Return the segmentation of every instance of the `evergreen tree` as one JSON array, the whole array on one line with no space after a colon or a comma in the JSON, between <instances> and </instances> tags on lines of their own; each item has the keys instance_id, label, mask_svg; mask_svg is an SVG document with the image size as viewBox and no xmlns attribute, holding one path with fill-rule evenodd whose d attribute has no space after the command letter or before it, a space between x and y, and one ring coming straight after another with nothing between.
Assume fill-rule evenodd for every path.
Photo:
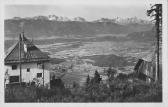
<instances>
[{"instance_id":1,"label":"evergreen tree","mask_svg":"<svg viewBox=\"0 0 168 107\"><path fill-rule=\"evenodd\" d=\"M157 45L156 54L157 57L156 58L156 66L155 77L155 81L157 81L159 76L159 55L160 57L159 53L160 49L158 48L160 48L160 44L162 40L161 41L162 37L161 39L162 31L162 4L154 4L156 5L152 5L150 10L147 10L147 15L154 18L155 25L156 39L157 43L156 41Z\"/></svg>"},{"instance_id":2,"label":"evergreen tree","mask_svg":"<svg viewBox=\"0 0 168 107\"><path fill-rule=\"evenodd\" d=\"M86 85L88 86L90 82L90 76L88 74L86 81Z\"/></svg>"},{"instance_id":3,"label":"evergreen tree","mask_svg":"<svg viewBox=\"0 0 168 107\"><path fill-rule=\"evenodd\" d=\"M101 80L100 75L96 69L95 74L93 80L94 78L94 83L100 83Z\"/></svg>"}]
</instances>

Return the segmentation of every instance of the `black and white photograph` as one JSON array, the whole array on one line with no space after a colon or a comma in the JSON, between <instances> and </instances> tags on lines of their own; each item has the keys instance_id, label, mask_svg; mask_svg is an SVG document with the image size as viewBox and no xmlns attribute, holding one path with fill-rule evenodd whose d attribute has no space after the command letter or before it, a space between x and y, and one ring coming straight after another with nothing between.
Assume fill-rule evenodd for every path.
<instances>
[{"instance_id":1,"label":"black and white photograph","mask_svg":"<svg viewBox=\"0 0 168 107\"><path fill-rule=\"evenodd\" d=\"M4 68L3 73L4 103L124 103L163 103L163 72L168 72L163 69L163 34L166 36L163 32L165 22L163 22L164 3L152 3L151 0L100 0L101 3L95 1L90 3L89 1L86 3L56 3L52 4L28 3L23 4L11 3L3 5L4 19L3 18L4 26L4 40L4 53L3 62Z\"/></svg>"}]
</instances>

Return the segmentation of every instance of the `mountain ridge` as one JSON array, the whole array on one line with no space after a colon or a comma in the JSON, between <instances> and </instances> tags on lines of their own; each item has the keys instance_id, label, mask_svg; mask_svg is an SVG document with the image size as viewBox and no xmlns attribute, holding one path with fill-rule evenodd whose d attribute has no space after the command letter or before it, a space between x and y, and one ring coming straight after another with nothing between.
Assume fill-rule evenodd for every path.
<instances>
[{"instance_id":1,"label":"mountain ridge","mask_svg":"<svg viewBox=\"0 0 168 107\"><path fill-rule=\"evenodd\" d=\"M5 20L5 37L18 37L18 35L24 27L25 33L26 33L31 37L43 37L43 36L47 37L56 36L73 35L92 36L99 34L127 34L135 32L147 31L152 29L153 24L146 24L132 23L124 25L118 24L114 22L110 21L106 21L100 22L101 21L88 22L81 18L77 18L76 21L60 21L42 20L36 20L28 19L30 20L24 19L16 19L18 20L11 19Z\"/></svg>"},{"instance_id":2,"label":"mountain ridge","mask_svg":"<svg viewBox=\"0 0 168 107\"><path fill-rule=\"evenodd\" d=\"M121 18L122 17L108 18L103 17L99 19L94 19L96 20L89 21L82 17L78 16L79 17L70 18L63 16L50 15L46 16L38 15L40 16L26 17L22 18L24 17L14 17L10 19L5 19L8 20L23 20L21 19L28 20L43 20L58 21L65 21L63 22L71 21L86 22L111 22L123 25L128 24L136 23L141 24L152 24L152 22L148 20L142 19L135 17Z\"/></svg>"}]
</instances>

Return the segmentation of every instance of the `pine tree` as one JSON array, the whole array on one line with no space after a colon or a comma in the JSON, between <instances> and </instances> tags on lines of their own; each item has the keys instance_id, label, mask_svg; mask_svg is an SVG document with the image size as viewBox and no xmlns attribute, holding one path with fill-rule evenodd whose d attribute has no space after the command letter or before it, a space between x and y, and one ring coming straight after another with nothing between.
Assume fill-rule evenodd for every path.
<instances>
[{"instance_id":1,"label":"pine tree","mask_svg":"<svg viewBox=\"0 0 168 107\"><path fill-rule=\"evenodd\" d=\"M160 44L162 40L161 41L162 37L161 39L162 31L162 4L154 4L156 5L152 5L150 10L147 10L147 15L154 18L153 22L154 21L155 21L155 25L156 39L157 43L156 56L156 66L155 77L155 81L157 81L159 77L159 56L160 52L158 51L160 51L159 47L160 49Z\"/></svg>"},{"instance_id":2,"label":"pine tree","mask_svg":"<svg viewBox=\"0 0 168 107\"><path fill-rule=\"evenodd\" d=\"M100 75L96 69L94 77L94 83L100 83L101 80Z\"/></svg>"},{"instance_id":3,"label":"pine tree","mask_svg":"<svg viewBox=\"0 0 168 107\"><path fill-rule=\"evenodd\" d=\"M88 74L86 81L86 85L88 86L90 82L90 76Z\"/></svg>"}]
</instances>

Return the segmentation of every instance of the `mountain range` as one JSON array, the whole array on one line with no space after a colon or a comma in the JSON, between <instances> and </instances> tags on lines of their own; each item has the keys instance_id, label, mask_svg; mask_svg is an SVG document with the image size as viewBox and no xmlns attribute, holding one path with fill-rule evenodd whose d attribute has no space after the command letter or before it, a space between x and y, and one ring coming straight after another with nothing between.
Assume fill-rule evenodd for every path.
<instances>
[{"instance_id":1,"label":"mountain range","mask_svg":"<svg viewBox=\"0 0 168 107\"><path fill-rule=\"evenodd\" d=\"M54 15L50 15L48 16L37 16L30 18L25 18L15 17L11 19L6 19L4 23L5 23L5 37L10 37L14 38L19 36L18 35L24 28L25 34L26 32L29 37L45 37L58 36L73 35L92 36L99 34L129 34L135 32L139 32L152 30L153 24L148 21L136 18L137 17L131 18L125 19L125 20L121 18L117 18L113 19L103 18L93 21L87 21L83 18L81 17L77 17L72 20L66 17L59 17Z\"/></svg>"},{"instance_id":2,"label":"mountain range","mask_svg":"<svg viewBox=\"0 0 168 107\"><path fill-rule=\"evenodd\" d=\"M14 17L10 20L23 20L21 19L28 20L44 20L57 21L61 21L65 22L70 21L87 22L111 22L123 25L128 24L138 23L139 24L152 24L152 22L148 20L141 19L136 17L124 18L117 17L115 18L110 18L112 19L108 18L102 18L95 20L91 21L87 21L85 18L81 17L75 17L71 19L67 17L53 15L50 15L46 16L41 16L27 17L23 18L19 17Z\"/></svg>"}]
</instances>

